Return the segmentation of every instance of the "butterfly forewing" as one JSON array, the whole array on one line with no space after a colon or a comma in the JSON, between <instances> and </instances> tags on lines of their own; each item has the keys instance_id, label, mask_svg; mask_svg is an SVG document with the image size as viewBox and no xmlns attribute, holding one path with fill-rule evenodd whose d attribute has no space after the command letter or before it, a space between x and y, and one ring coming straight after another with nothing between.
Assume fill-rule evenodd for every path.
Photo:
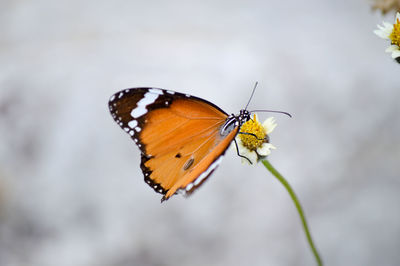
<instances>
[{"instance_id":1,"label":"butterfly forewing","mask_svg":"<svg viewBox=\"0 0 400 266\"><path fill-rule=\"evenodd\" d=\"M220 130L228 116L219 108L211 103L199 98L171 91L153 88L133 88L116 93L110 98L109 109L114 119L132 138L142 151L141 167L145 177L145 181L157 192L164 194L163 199L167 199L179 190L189 193L202 184L218 165L222 155L238 131L238 127L225 137L220 136Z\"/></svg>"}]
</instances>

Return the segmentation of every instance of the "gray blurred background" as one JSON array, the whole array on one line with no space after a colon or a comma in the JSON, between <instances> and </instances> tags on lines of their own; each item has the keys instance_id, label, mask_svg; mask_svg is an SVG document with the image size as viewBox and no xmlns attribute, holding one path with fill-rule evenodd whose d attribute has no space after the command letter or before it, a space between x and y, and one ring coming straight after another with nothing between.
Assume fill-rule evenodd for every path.
<instances>
[{"instance_id":1,"label":"gray blurred background","mask_svg":"<svg viewBox=\"0 0 400 266\"><path fill-rule=\"evenodd\" d=\"M177 196L160 205L160 196L145 184L139 166L140 154L133 142L112 120L107 107L108 98L119 89L142 86L160 87L192 94L213 102L230 114L245 106L255 81L259 81L259 87L250 107L290 111L294 118L274 114L279 125L271 135L271 141L277 148L268 159L291 183L303 204L314 239L326 265L400 265L400 141L400 67L383 50L390 44L371 33L383 19L392 22L395 14L389 13L384 17L370 9L370 2L365 0L345 1L209 1L98 1L2 0L0 11L0 266L66 266L191 265L315 265L295 208L284 188L261 164L254 167L241 164L234 149L230 149L222 164L205 185L187 199ZM262 121L270 115L261 114Z\"/></svg>"}]
</instances>

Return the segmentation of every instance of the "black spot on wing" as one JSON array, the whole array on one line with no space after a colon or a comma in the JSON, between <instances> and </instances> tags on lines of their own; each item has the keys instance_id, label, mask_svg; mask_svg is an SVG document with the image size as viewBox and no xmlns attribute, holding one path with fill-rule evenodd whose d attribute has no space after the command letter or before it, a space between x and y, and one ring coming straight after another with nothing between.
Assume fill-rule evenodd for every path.
<instances>
[{"instance_id":1,"label":"black spot on wing","mask_svg":"<svg viewBox=\"0 0 400 266\"><path fill-rule=\"evenodd\" d=\"M185 171L189 169L193 164L194 162L194 158L190 158L185 164L183 167L183 171L184 169Z\"/></svg>"}]
</instances>

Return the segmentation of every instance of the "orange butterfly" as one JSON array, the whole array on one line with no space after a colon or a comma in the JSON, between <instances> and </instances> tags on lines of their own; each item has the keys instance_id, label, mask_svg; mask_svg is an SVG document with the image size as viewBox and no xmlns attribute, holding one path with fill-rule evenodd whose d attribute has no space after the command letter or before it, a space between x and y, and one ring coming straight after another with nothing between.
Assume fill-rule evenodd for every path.
<instances>
[{"instance_id":1,"label":"orange butterfly","mask_svg":"<svg viewBox=\"0 0 400 266\"><path fill-rule=\"evenodd\" d=\"M157 192L163 194L162 201L166 200L177 192L182 192L187 195L191 193L202 184L219 165L225 152L238 133L241 125L250 119L250 112L243 108L238 115L229 115L215 105L205 100L190 95L157 88L131 88L116 93L109 99L109 109L114 119L131 137L141 150L141 168L143 172L145 181Z\"/></svg>"}]
</instances>

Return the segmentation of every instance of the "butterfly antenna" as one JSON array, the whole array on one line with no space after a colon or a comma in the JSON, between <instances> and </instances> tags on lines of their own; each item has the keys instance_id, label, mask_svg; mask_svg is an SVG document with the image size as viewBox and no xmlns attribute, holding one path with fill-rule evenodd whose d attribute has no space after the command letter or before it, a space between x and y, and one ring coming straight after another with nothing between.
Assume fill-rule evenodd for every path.
<instances>
[{"instance_id":1,"label":"butterfly antenna","mask_svg":"<svg viewBox=\"0 0 400 266\"><path fill-rule=\"evenodd\" d=\"M290 113L282 111L270 110L253 110L251 111L250 112L250 113L259 112L266 112L279 113L284 114L290 117L292 117L292 115Z\"/></svg>"},{"instance_id":2,"label":"butterfly antenna","mask_svg":"<svg viewBox=\"0 0 400 266\"><path fill-rule=\"evenodd\" d=\"M247 110L247 108L255 92L256 88L258 84L258 81L256 81L254 87L252 91L252 93L248 102L245 108L243 109L246 110Z\"/></svg>"}]
</instances>

